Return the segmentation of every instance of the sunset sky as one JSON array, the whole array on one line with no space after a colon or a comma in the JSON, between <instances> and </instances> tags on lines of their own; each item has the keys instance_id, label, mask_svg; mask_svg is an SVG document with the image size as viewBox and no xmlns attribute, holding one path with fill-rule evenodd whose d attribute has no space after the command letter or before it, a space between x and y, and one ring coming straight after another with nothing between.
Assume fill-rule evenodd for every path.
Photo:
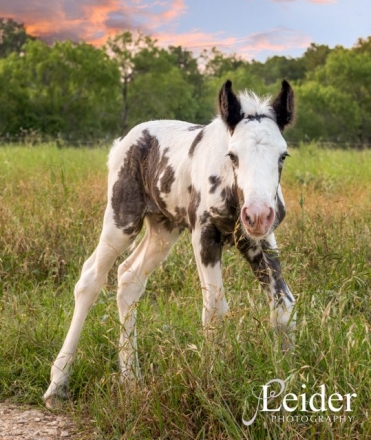
<instances>
[{"instance_id":1,"label":"sunset sky","mask_svg":"<svg viewBox=\"0 0 371 440\"><path fill-rule=\"evenodd\" d=\"M59 39L83 40L96 45L102 45L109 35L126 30L134 31L139 30L157 39L160 45L180 45L197 53L202 49L216 47L223 51L240 55L247 59L256 59L262 61L272 55L300 56L312 42L333 47L338 44L348 47L354 46L358 38L366 38L371 35L371 0L26 0L0 0L0 17L8 17L25 24L29 33L43 38L49 42Z\"/></svg>"}]
</instances>

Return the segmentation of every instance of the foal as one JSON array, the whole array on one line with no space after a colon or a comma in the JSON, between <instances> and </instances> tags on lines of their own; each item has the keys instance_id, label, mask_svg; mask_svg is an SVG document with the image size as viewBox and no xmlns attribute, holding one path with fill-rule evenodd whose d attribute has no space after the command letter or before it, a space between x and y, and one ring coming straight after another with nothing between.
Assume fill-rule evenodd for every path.
<instances>
[{"instance_id":1,"label":"foal","mask_svg":"<svg viewBox=\"0 0 371 440\"><path fill-rule=\"evenodd\" d=\"M255 94L245 92L235 96L230 80L225 83L219 93L219 115L207 126L195 125L187 122L162 120L143 123L135 127L122 139L115 142L109 156L108 199L101 236L97 248L84 264L80 278L75 287L75 308L73 318L64 344L51 369L51 383L44 397L47 405L52 406L56 397L64 397L74 356L85 319L97 297L116 258L130 246L145 223L146 229L144 237L131 255L119 266L117 301L121 325L119 360L122 378L135 377L139 372L136 352L135 313L136 306L145 289L148 276L164 260L184 229L190 230L203 296L202 324L206 329L213 320L229 311L222 284L221 259L223 244L234 244L248 261L270 300L272 327L284 331L288 347L295 320L293 314L294 298L282 277L275 238L273 232L286 215L280 184L280 178L288 148L281 132L293 120L294 102L293 90L285 79L281 91L270 106L268 99L260 99Z\"/></svg>"}]
</instances>

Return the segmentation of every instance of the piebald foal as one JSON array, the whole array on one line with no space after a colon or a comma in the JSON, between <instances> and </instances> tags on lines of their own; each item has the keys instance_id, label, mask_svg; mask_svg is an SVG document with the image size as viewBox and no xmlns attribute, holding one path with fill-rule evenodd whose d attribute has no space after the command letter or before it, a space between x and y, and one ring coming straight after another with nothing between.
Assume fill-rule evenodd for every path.
<instances>
[{"instance_id":1,"label":"piebald foal","mask_svg":"<svg viewBox=\"0 0 371 440\"><path fill-rule=\"evenodd\" d=\"M275 238L273 232L286 215L280 184L280 178L288 148L281 132L292 121L294 109L293 91L285 79L281 90L271 106L268 100L246 92L235 95L230 80L225 83L219 93L219 115L207 126L195 125L187 122L162 120L143 123L133 128L123 139L116 141L109 155L108 200L103 227L97 248L83 266L81 276L75 287L75 308L73 318L64 344L51 369L51 383L44 397L48 406L53 406L55 398L64 397L74 356L85 319L105 282L107 274L117 257L130 246L145 224L146 228L144 237L131 255L119 266L117 301L122 326L119 358L122 378L138 375L135 328L136 306L145 289L148 276L164 260L184 229L189 229L202 288L203 300L202 324L206 329L211 321L227 312L228 306L222 285L221 260L223 244L234 244L248 261L270 300L272 326L286 334L287 346L291 344L295 320L293 315L294 299L282 277Z\"/></svg>"}]
</instances>

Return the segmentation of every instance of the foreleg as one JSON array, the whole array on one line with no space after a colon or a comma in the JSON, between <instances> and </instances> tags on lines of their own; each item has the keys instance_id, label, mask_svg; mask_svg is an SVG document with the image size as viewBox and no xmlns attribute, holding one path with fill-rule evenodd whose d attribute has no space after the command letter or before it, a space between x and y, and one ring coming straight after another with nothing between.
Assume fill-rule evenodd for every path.
<instances>
[{"instance_id":1,"label":"foreleg","mask_svg":"<svg viewBox=\"0 0 371 440\"><path fill-rule=\"evenodd\" d=\"M221 256L222 248L221 235L214 225L208 224L202 228L193 230L192 235L192 243L197 265L203 296L203 304L202 321L203 327L207 330L210 325L214 320L219 318L228 312L228 305L226 299L222 281L221 264Z\"/></svg>"},{"instance_id":2,"label":"foreleg","mask_svg":"<svg viewBox=\"0 0 371 440\"><path fill-rule=\"evenodd\" d=\"M277 246L274 234L271 234L267 239L257 242L248 239L242 240L239 245L240 250L244 256L249 262L263 289L266 292L269 299L271 323L273 327L284 336L284 349L292 348L294 341L294 334L296 319L294 311L295 300L288 286L282 276L281 266L279 260Z\"/></svg>"}]
</instances>

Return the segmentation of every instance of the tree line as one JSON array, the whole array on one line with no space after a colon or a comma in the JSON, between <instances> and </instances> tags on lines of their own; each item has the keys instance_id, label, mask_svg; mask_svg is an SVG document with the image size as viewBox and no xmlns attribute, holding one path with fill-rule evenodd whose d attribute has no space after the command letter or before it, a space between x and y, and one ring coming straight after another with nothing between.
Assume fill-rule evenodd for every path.
<instances>
[{"instance_id":1,"label":"tree line","mask_svg":"<svg viewBox=\"0 0 371 440\"><path fill-rule=\"evenodd\" d=\"M360 39L350 50L340 46L331 49L325 45L312 44L300 58L273 56L264 62L243 60L237 54L227 55L217 49L205 50L197 57L191 52L179 46L159 47L155 40L145 35L124 32L108 39L105 46L98 48L83 42L59 41L49 45L27 33L24 26L10 19L0 19L0 136L26 136L33 133L42 136L67 136L88 139L121 136L137 123L152 119L178 119L207 124L215 114L217 92L226 79L232 79L235 90L249 88L260 94L276 94L284 77L290 81L296 93L298 110L296 123L287 136L293 141L316 140L356 143L371 143L371 37Z\"/></svg>"}]
</instances>

